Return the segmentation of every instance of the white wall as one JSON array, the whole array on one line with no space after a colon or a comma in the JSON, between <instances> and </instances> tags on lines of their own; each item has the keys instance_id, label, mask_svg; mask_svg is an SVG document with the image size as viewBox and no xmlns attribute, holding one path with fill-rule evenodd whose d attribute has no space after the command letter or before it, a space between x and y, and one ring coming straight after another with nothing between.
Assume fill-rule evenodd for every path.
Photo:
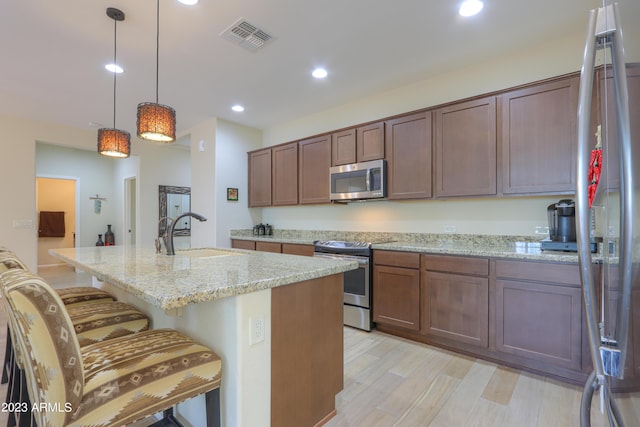
<instances>
[{"instance_id":1,"label":"white wall","mask_svg":"<svg viewBox=\"0 0 640 427\"><path fill-rule=\"evenodd\" d=\"M248 168L247 152L260 148L262 137L261 131L219 119L216 137L216 202L217 206L216 223L216 238L215 245L219 247L230 247L229 233L230 229L250 228L261 220L260 209L248 209ZM238 188L238 202L227 201L227 188Z\"/></svg>"},{"instance_id":2,"label":"white wall","mask_svg":"<svg viewBox=\"0 0 640 427\"><path fill-rule=\"evenodd\" d=\"M192 247L207 246L229 247L230 243L228 230L238 228L251 228L255 219L259 217L261 211L247 208L248 181L247 162L247 152L261 147L262 131L219 119L211 119L190 130L191 145L192 203L193 211L204 215L208 220L202 224L192 220L192 236L191 243ZM227 188L238 188L239 202L227 201Z\"/></svg>"},{"instance_id":3,"label":"white wall","mask_svg":"<svg viewBox=\"0 0 640 427\"><path fill-rule=\"evenodd\" d=\"M95 153L97 132L93 129L81 129L7 116L0 116L0 148L3 154L0 158L0 178L3 185L2 209L0 209L0 246L6 246L16 253L34 272L37 267L37 218L35 192L36 162L36 141L57 146L85 150L89 153ZM189 150L173 146L161 146L140 141L132 137L132 159L106 159L114 164L121 162L116 173L113 169L108 179L85 186L88 193L99 192L101 196L107 186L114 199L103 204L103 209L114 209L114 215L110 216L116 231L116 241L122 241L123 224L122 179L134 175L138 169L138 194L139 234L138 245L152 246L157 233L158 203L158 185L190 186ZM81 158L71 161L63 174L73 176L76 167L81 167ZM93 231L82 234L82 244L96 244L92 236ZM84 221L81 214L77 220Z\"/></svg>"}]
</instances>

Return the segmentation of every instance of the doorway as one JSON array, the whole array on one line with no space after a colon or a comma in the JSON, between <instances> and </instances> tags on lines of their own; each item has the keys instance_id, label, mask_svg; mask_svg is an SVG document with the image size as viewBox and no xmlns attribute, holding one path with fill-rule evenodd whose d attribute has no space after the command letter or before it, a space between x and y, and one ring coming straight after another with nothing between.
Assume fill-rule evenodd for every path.
<instances>
[{"instance_id":1,"label":"doorway","mask_svg":"<svg viewBox=\"0 0 640 427\"><path fill-rule=\"evenodd\" d=\"M124 183L124 215L125 235L124 237L126 245L136 245L136 232L137 210L136 208L137 204L136 181L135 176L130 178L125 178Z\"/></svg>"},{"instance_id":2,"label":"doorway","mask_svg":"<svg viewBox=\"0 0 640 427\"><path fill-rule=\"evenodd\" d=\"M48 254L49 249L67 248L71 248L75 247L76 241L76 187L77 183L76 179L70 178L58 178L36 177L36 208L40 219L40 212L63 212L64 222L64 226L58 236L54 237L38 237L37 251L38 267L42 267L61 264L60 260Z\"/></svg>"}]
</instances>

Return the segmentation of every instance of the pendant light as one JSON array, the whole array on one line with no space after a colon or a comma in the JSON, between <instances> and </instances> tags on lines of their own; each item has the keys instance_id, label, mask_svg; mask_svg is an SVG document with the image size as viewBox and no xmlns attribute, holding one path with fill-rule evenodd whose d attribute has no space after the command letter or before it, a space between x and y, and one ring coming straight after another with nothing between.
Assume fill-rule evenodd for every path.
<instances>
[{"instance_id":1,"label":"pendant light","mask_svg":"<svg viewBox=\"0 0 640 427\"><path fill-rule=\"evenodd\" d=\"M142 139L158 142L173 143L176 138L176 114L174 109L169 106L158 104L158 87L159 65L159 0L157 0L157 12L156 53L156 103L146 102L140 103L137 108L137 136Z\"/></svg>"},{"instance_id":2,"label":"pendant light","mask_svg":"<svg viewBox=\"0 0 640 427\"><path fill-rule=\"evenodd\" d=\"M124 158L129 157L130 153L130 133L116 128L116 90L117 72L114 71L113 96L113 128L102 128L98 129L98 135L97 150L99 154L106 156ZM107 8L106 12L108 17L114 20L114 58L113 65L117 66L117 22L125 20L125 15L121 10L114 8Z\"/></svg>"}]
</instances>

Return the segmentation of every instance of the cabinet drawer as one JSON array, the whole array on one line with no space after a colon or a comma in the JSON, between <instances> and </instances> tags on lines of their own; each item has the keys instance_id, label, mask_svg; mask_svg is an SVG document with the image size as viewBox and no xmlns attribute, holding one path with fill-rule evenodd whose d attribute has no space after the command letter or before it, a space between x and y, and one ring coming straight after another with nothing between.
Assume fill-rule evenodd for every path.
<instances>
[{"instance_id":1,"label":"cabinet drawer","mask_svg":"<svg viewBox=\"0 0 640 427\"><path fill-rule=\"evenodd\" d=\"M538 282L547 282L555 284L581 286L579 267L578 264L565 264L541 262L502 260L496 260L496 277L501 278L508 278L526 280L530 280Z\"/></svg>"},{"instance_id":2,"label":"cabinet drawer","mask_svg":"<svg viewBox=\"0 0 640 427\"><path fill-rule=\"evenodd\" d=\"M305 244L296 244L282 243L282 253L287 254L307 256L314 256L314 246Z\"/></svg>"},{"instance_id":3,"label":"cabinet drawer","mask_svg":"<svg viewBox=\"0 0 640 427\"><path fill-rule=\"evenodd\" d=\"M233 248L250 250L254 250L256 249L255 245L256 241L244 240L232 239L231 243L231 247Z\"/></svg>"},{"instance_id":4,"label":"cabinet drawer","mask_svg":"<svg viewBox=\"0 0 640 427\"><path fill-rule=\"evenodd\" d=\"M451 272L459 274L464 274L486 276L489 274L489 261L485 258L478 258L454 256L430 255L422 255L422 269L430 271L436 271Z\"/></svg>"},{"instance_id":5,"label":"cabinet drawer","mask_svg":"<svg viewBox=\"0 0 640 427\"><path fill-rule=\"evenodd\" d=\"M282 251L282 245L279 243L270 242L256 241L256 250L259 251L272 252L277 253L281 253Z\"/></svg>"},{"instance_id":6,"label":"cabinet drawer","mask_svg":"<svg viewBox=\"0 0 640 427\"><path fill-rule=\"evenodd\" d=\"M419 269L420 267L420 255L416 253L390 251L376 250L373 256L374 264L379 265L383 265L399 267Z\"/></svg>"}]
</instances>

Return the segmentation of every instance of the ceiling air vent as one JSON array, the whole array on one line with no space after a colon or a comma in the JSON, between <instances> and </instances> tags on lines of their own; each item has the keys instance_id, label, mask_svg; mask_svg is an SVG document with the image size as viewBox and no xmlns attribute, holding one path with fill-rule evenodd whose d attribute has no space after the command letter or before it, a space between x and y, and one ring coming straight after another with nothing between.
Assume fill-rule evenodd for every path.
<instances>
[{"instance_id":1,"label":"ceiling air vent","mask_svg":"<svg viewBox=\"0 0 640 427\"><path fill-rule=\"evenodd\" d=\"M255 51L262 47L266 42L270 40L272 36L250 23L243 18L240 19L220 34L220 36L241 46L251 51Z\"/></svg>"}]
</instances>

